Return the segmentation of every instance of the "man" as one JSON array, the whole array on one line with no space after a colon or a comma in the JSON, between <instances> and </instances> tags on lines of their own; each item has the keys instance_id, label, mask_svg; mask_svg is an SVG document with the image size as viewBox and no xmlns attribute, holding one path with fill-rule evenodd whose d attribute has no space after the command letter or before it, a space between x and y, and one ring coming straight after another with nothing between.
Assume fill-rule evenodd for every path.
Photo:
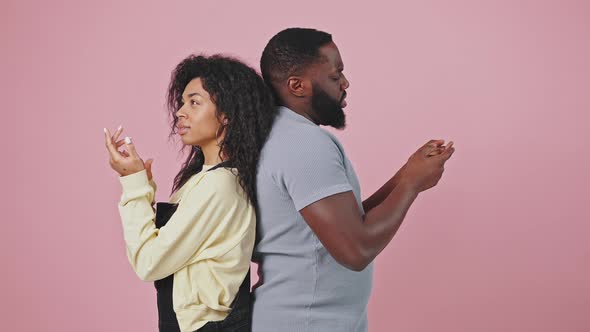
<instances>
[{"instance_id":1,"label":"man","mask_svg":"<svg viewBox=\"0 0 590 332\"><path fill-rule=\"evenodd\" d=\"M345 127L346 90L350 85L343 72L343 62L330 34L312 29L291 28L280 32L271 39L265 48L261 60L262 74L281 106L269 138L262 152L257 178L259 210L257 242L252 259L259 264L260 282L255 286L253 308L253 332L322 331L368 331L367 306L371 290L373 268L371 262L385 248L400 226L409 208L419 193L436 185L442 175L444 164L454 152L451 141L446 147L443 140L431 140L411 156L406 164L381 188L365 201L361 201L360 186L352 166L338 140L318 125L330 126L341 129Z\"/></svg>"}]
</instances>

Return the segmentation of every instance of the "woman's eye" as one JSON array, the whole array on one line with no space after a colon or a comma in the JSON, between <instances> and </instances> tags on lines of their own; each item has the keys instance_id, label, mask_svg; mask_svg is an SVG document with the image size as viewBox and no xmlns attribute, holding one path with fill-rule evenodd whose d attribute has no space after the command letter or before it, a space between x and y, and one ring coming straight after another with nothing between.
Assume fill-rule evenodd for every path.
<instances>
[{"instance_id":1,"label":"woman's eye","mask_svg":"<svg viewBox=\"0 0 590 332\"><path fill-rule=\"evenodd\" d=\"M199 104L197 101L193 100L191 100L191 104L192 106L196 105L200 105Z\"/></svg>"}]
</instances>

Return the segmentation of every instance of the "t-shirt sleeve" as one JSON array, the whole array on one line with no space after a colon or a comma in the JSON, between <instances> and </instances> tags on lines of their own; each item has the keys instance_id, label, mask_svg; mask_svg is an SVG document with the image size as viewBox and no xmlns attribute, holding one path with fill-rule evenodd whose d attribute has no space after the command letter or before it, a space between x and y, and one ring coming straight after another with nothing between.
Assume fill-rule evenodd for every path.
<instances>
[{"instance_id":1,"label":"t-shirt sleeve","mask_svg":"<svg viewBox=\"0 0 590 332\"><path fill-rule=\"evenodd\" d=\"M301 135L303 141L296 144L289 144L285 152L280 154L280 158L274 162L277 165L275 179L288 193L298 211L319 200L335 194L353 190L349 182L344 165L344 157L338 146L329 135L321 131L314 130Z\"/></svg>"}]
</instances>

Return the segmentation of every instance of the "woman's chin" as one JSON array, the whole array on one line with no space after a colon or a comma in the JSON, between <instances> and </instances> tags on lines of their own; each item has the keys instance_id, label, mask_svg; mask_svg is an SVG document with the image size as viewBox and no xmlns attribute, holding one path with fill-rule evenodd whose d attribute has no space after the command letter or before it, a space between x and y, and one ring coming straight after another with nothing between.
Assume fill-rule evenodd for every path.
<instances>
[{"instance_id":1,"label":"woman's chin","mask_svg":"<svg viewBox=\"0 0 590 332\"><path fill-rule=\"evenodd\" d=\"M190 138L186 135L188 134L183 134L185 135L181 135L180 138L183 144L186 145L194 145L194 141L193 143L191 139L190 141Z\"/></svg>"},{"instance_id":2,"label":"woman's chin","mask_svg":"<svg viewBox=\"0 0 590 332\"><path fill-rule=\"evenodd\" d=\"M181 141L182 141L184 145L197 146L201 146L201 144L200 140L196 140L193 138L188 137L186 134L181 136L180 135Z\"/></svg>"}]
</instances>

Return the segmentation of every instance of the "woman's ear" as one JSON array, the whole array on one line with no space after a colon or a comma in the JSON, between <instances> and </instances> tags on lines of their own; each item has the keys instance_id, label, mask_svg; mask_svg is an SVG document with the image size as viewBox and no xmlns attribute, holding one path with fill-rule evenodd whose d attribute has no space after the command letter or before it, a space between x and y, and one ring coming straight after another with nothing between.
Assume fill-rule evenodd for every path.
<instances>
[{"instance_id":1,"label":"woman's ear","mask_svg":"<svg viewBox=\"0 0 590 332\"><path fill-rule=\"evenodd\" d=\"M219 122L223 127L224 125L224 127L228 125L229 120L225 114L221 114L220 119L219 117Z\"/></svg>"}]
</instances>

